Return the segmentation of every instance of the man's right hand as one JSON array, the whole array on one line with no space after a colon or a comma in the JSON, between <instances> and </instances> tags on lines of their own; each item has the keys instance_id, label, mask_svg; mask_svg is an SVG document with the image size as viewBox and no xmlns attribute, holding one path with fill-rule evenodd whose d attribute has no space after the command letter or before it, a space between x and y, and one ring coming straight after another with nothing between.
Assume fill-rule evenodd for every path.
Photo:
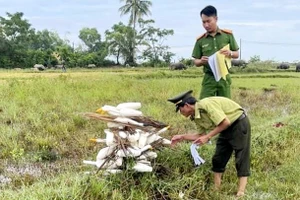
<instances>
[{"instance_id":1,"label":"man's right hand","mask_svg":"<svg viewBox=\"0 0 300 200\"><path fill-rule=\"evenodd\" d=\"M173 146L177 144L177 143L182 141L184 139L183 136L184 135L176 135L172 137L171 142L171 146Z\"/></svg>"},{"instance_id":2,"label":"man's right hand","mask_svg":"<svg viewBox=\"0 0 300 200\"><path fill-rule=\"evenodd\" d=\"M208 63L208 56L202 56L201 59L196 59L194 60L194 64L197 66L201 66Z\"/></svg>"}]
</instances>

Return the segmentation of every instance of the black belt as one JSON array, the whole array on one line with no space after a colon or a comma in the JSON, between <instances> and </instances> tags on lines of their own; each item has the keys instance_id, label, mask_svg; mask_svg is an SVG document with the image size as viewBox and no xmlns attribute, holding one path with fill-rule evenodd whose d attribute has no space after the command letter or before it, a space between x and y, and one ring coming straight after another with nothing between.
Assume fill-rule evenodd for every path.
<instances>
[{"instance_id":1,"label":"black belt","mask_svg":"<svg viewBox=\"0 0 300 200\"><path fill-rule=\"evenodd\" d=\"M232 126L233 126L246 117L247 115L244 111L239 117L239 118L234 121L231 125Z\"/></svg>"},{"instance_id":2,"label":"black belt","mask_svg":"<svg viewBox=\"0 0 300 200\"><path fill-rule=\"evenodd\" d=\"M235 121L239 121L243 119L247 116L246 113L243 112L242 115Z\"/></svg>"}]
</instances>

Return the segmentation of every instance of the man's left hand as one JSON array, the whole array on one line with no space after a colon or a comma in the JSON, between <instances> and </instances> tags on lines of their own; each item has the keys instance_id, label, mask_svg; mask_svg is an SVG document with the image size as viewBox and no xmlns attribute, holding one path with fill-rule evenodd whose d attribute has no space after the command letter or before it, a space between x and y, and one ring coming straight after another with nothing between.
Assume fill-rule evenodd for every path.
<instances>
[{"instance_id":1,"label":"man's left hand","mask_svg":"<svg viewBox=\"0 0 300 200\"><path fill-rule=\"evenodd\" d=\"M231 57L231 51L229 50L220 50L220 53L226 56L227 57Z\"/></svg>"},{"instance_id":2,"label":"man's left hand","mask_svg":"<svg viewBox=\"0 0 300 200\"><path fill-rule=\"evenodd\" d=\"M194 143L200 145L202 145L208 142L209 141L209 137L206 135L202 135L204 136L201 136L192 143Z\"/></svg>"}]
</instances>

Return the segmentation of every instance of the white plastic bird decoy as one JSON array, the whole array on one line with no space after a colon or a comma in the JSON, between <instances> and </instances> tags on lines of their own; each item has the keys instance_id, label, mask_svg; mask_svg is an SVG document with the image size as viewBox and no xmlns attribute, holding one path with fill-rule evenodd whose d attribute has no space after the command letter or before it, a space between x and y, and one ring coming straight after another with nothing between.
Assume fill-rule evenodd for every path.
<instances>
[{"instance_id":1,"label":"white plastic bird decoy","mask_svg":"<svg viewBox=\"0 0 300 200\"><path fill-rule=\"evenodd\" d=\"M146 152L140 156L136 158L137 162L139 160L147 160L147 158L144 154L148 153Z\"/></svg>"},{"instance_id":2,"label":"white plastic bird decoy","mask_svg":"<svg viewBox=\"0 0 300 200\"><path fill-rule=\"evenodd\" d=\"M150 166L151 164L151 162L147 160L140 160L136 162L139 163L144 164Z\"/></svg>"},{"instance_id":3,"label":"white plastic bird decoy","mask_svg":"<svg viewBox=\"0 0 300 200\"><path fill-rule=\"evenodd\" d=\"M167 145L171 145L171 141L167 139L164 138L162 142L162 144Z\"/></svg>"},{"instance_id":4,"label":"white plastic bird decoy","mask_svg":"<svg viewBox=\"0 0 300 200\"><path fill-rule=\"evenodd\" d=\"M127 108L134 109L136 110L141 108L141 103L139 102L124 102L126 103L121 103L116 106L117 109Z\"/></svg>"},{"instance_id":5,"label":"white plastic bird decoy","mask_svg":"<svg viewBox=\"0 0 300 200\"><path fill-rule=\"evenodd\" d=\"M120 114L120 116L126 117L141 116L143 115L141 111L132 109L130 108L123 108L119 110Z\"/></svg>"},{"instance_id":6,"label":"white plastic bird decoy","mask_svg":"<svg viewBox=\"0 0 300 200\"><path fill-rule=\"evenodd\" d=\"M149 134L150 133L146 132L140 131L140 137L138 143L138 147L141 148L142 148L146 145ZM136 131L138 131L137 129Z\"/></svg>"},{"instance_id":7,"label":"white plastic bird decoy","mask_svg":"<svg viewBox=\"0 0 300 200\"><path fill-rule=\"evenodd\" d=\"M130 141L130 145L134 147L134 146L137 147L138 147L138 141L140 137L140 132L136 132L132 134L128 134L127 138L128 138L129 143Z\"/></svg>"},{"instance_id":8,"label":"white plastic bird decoy","mask_svg":"<svg viewBox=\"0 0 300 200\"><path fill-rule=\"evenodd\" d=\"M127 133L123 131L119 131L119 135L122 139L126 139L127 137Z\"/></svg>"},{"instance_id":9,"label":"white plastic bird decoy","mask_svg":"<svg viewBox=\"0 0 300 200\"><path fill-rule=\"evenodd\" d=\"M153 159L157 158L157 153L152 151L146 151L148 152L144 152L143 155L144 156L149 159Z\"/></svg>"},{"instance_id":10,"label":"white plastic bird decoy","mask_svg":"<svg viewBox=\"0 0 300 200\"><path fill-rule=\"evenodd\" d=\"M98 138L92 138L90 139L89 140L89 141L99 143L106 143L106 139Z\"/></svg>"},{"instance_id":11,"label":"white plastic bird decoy","mask_svg":"<svg viewBox=\"0 0 300 200\"><path fill-rule=\"evenodd\" d=\"M152 172L153 168L151 166L141 163L136 163L133 167L134 170L140 172Z\"/></svg>"},{"instance_id":12,"label":"white plastic bird decoy","mask_svg":"<svg viewBox=\"0 0 300 200\"><path fill-rule=\"evenodd\" d=\"M143 124L144 123L140 123L134 120L124 117L118 117L114 119L114 121L126 124L130 124L138 126L141 126L142 128Z\"/></svg>"},{"instance_id":13,"label":"white plastic bird decoy","mask_svg":"<svg viewBox=\"0 0 300 200\"><path fill-rule=\"evenodd\" d=\"M158 141L158 139L162 139L162 144L165 145L170 145L171 143L171 141L160 136L158 136L157 139Z\"/></svg>"},{"instance_id":14,"label":"white plastic bird decoy","mask_svg":"<svg viewBox=\"0 0 300 200\"><path fill-rule=\"evenodd\" d=\"M121 166L123 162L123 158L120 157L115 160L111 160L106 163L105 162L104 168L111 169L115 169Z\"/></svg>"},{"instance_id":15,"label":"white plastic bird decoy","mask_svg":"<svg viewBox=\"0 0 300 200\"><path fill-rule=\"evenodd\" d=\"M123 171L119 169L107 169L106 171L105 169L104 175L107 175L120 173Z\"/></svg>"},{"instance_id":16,"label":"white plastic bird decoy","mask_svg":"<svg viewBox=\"0 0 300 200\"><path fill-rule=\"evenodd\" d=\"M151 145L147 145L142 148L141 149L137 148L128 147L127 149L123 150L124 149L119 149L116 154L118 155L116 156L123 157L139 157L143 152L148 150L149 149L153 147Z\"/></svg>"},{"instance_id":17,"label":"white plastic bird decoy","mask_svg":"<svg viewBox=\"0 0 300 200\"><path fill-rule=\"evenodd\" d=\"M100 108L104 111L106 111L109 115L116 116L120 116L120 112L119 111L116 107L108 105L106 105Z\"/></svg>"},{"instance_id":18,"label":"white plastic bird decoy","mask_svg":"<svg viewBox=\"0 0 300 200\"><path fill-rule=\"evenodd\" d=\"M85 164L94 165L98 168L103 167L104 166L104 162L107 160L102 160L92 161L84 160L83 163Z\"/></svg>"},{"instance_id":19,"label":"white plastic bird decoy","mask_svg":"<svg viewBox=\"0 0 300 200\"><path fill-rule=\"evenodd\" d=\"M107 122L107 127L110 128L116 128L123 129L124 127L124 126L118 123L111 122Z\"/></svg>"},{"instance_id":20,"label":"white plastic bird decoy","mask_svg":"<svg viewBox=\"0 0 300 200\"><path fill-rule=\"evenodd\" d=\"M104 131L106 135L106 144L107 146L111 146L116 144L115 141L114 137L114 133L109 130L110 129L105 129Z\"/></svg>"},{"instance_id":21,"label":"white plastic bird decoy","mask_svg":"<svg viewBox=\"0 0 300 200\"><path fill-rule=\"evenodd\" d=\"M150 144L159 139L161 139L159 138L161 137L156 134L150 134L152 135L148 136L146 143L146 144Z\"/></svg>"},{"instance_id":22,"label":"white plastic bird decoy","mask_svg":"<svg viewBox=\"0 0 300 200\"><path fill-rule=\"evenodd\" d=\"M140 149L134 149L130 147L127 148L127 149L130 155L131 153L132 157L136 157L140 156L143 152L148 150L153 147L151 145L147 145L142 148Z\"/></svg>"},{"instance_id":23,"label":"white plastic bird decoy","mask_svg":"<svg viewBox=\"0 0 300 200\"><path fill-rule=\"evenodd\" d=\"M96 160L102 160L113 153L113 152L116 148L116 145L111 145L113 146L110 146L103 148L99 151L97 155Z\"/></svg>"},{"instance_id":24,"label":"white plastic bird decoy","mask_svg":"<svg viewBox=\"0 0 300 200\"><path fill-rule=\"evenodd\" d=\"M167 131L170 127L171 126L166 126L168 127L165 127L157 132L156 134L158 135Z\"/></svg>"}]
</instances>

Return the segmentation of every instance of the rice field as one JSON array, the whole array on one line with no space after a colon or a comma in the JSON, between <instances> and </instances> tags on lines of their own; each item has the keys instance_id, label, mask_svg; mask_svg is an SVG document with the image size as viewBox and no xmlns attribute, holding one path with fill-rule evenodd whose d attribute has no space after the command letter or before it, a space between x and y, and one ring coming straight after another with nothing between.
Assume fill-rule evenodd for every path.
<instances>
[{"instance_id":1,"label":"rice field","mask_svg":"<svg viewBox=\"0 0 300 200\"><path fill-rule=\"evenodd\" d=\"M67 73L56 71L33 72L29 70L0 70L0 160L0 184L1 190L0 199L121 199L234 199L235 190L237 185L234 164L230 162L224 176L222 189L218 193L212 190L213 179L210 167L215 145L207 145L200 148L199 153L207 162L199 168L194 168L189 150L190 143L183 143L173 148L165 148L158 151L158 157L153 165L155 170L151 173L134 173L129 171L118 175L106 176L86 172L95 172L95 167L82 164L83 159L94 159L101 145L88 142L89 138L104 137L105 123L85 119L81 114L85 112L94 112L103 105L116 105L122 102L137 101L142 103L141 111L146 115L170 125L172 129L163 135L170 140L172 135L196 129L193 123L174 112L174 106L167 102L168 98L192 88L196 97L200 94L203 72L198 68L190 68L184 71L172 71L160 68L108 68L95 70L68 69ZM299 101L300 97L300 73L275 71L264 73L232 73L232 98L247 110L252 124L252 145L251 160L252 172L244 199L300 199L300 157L298 156L300 139Z\"/></svg>"}]
</instances>

